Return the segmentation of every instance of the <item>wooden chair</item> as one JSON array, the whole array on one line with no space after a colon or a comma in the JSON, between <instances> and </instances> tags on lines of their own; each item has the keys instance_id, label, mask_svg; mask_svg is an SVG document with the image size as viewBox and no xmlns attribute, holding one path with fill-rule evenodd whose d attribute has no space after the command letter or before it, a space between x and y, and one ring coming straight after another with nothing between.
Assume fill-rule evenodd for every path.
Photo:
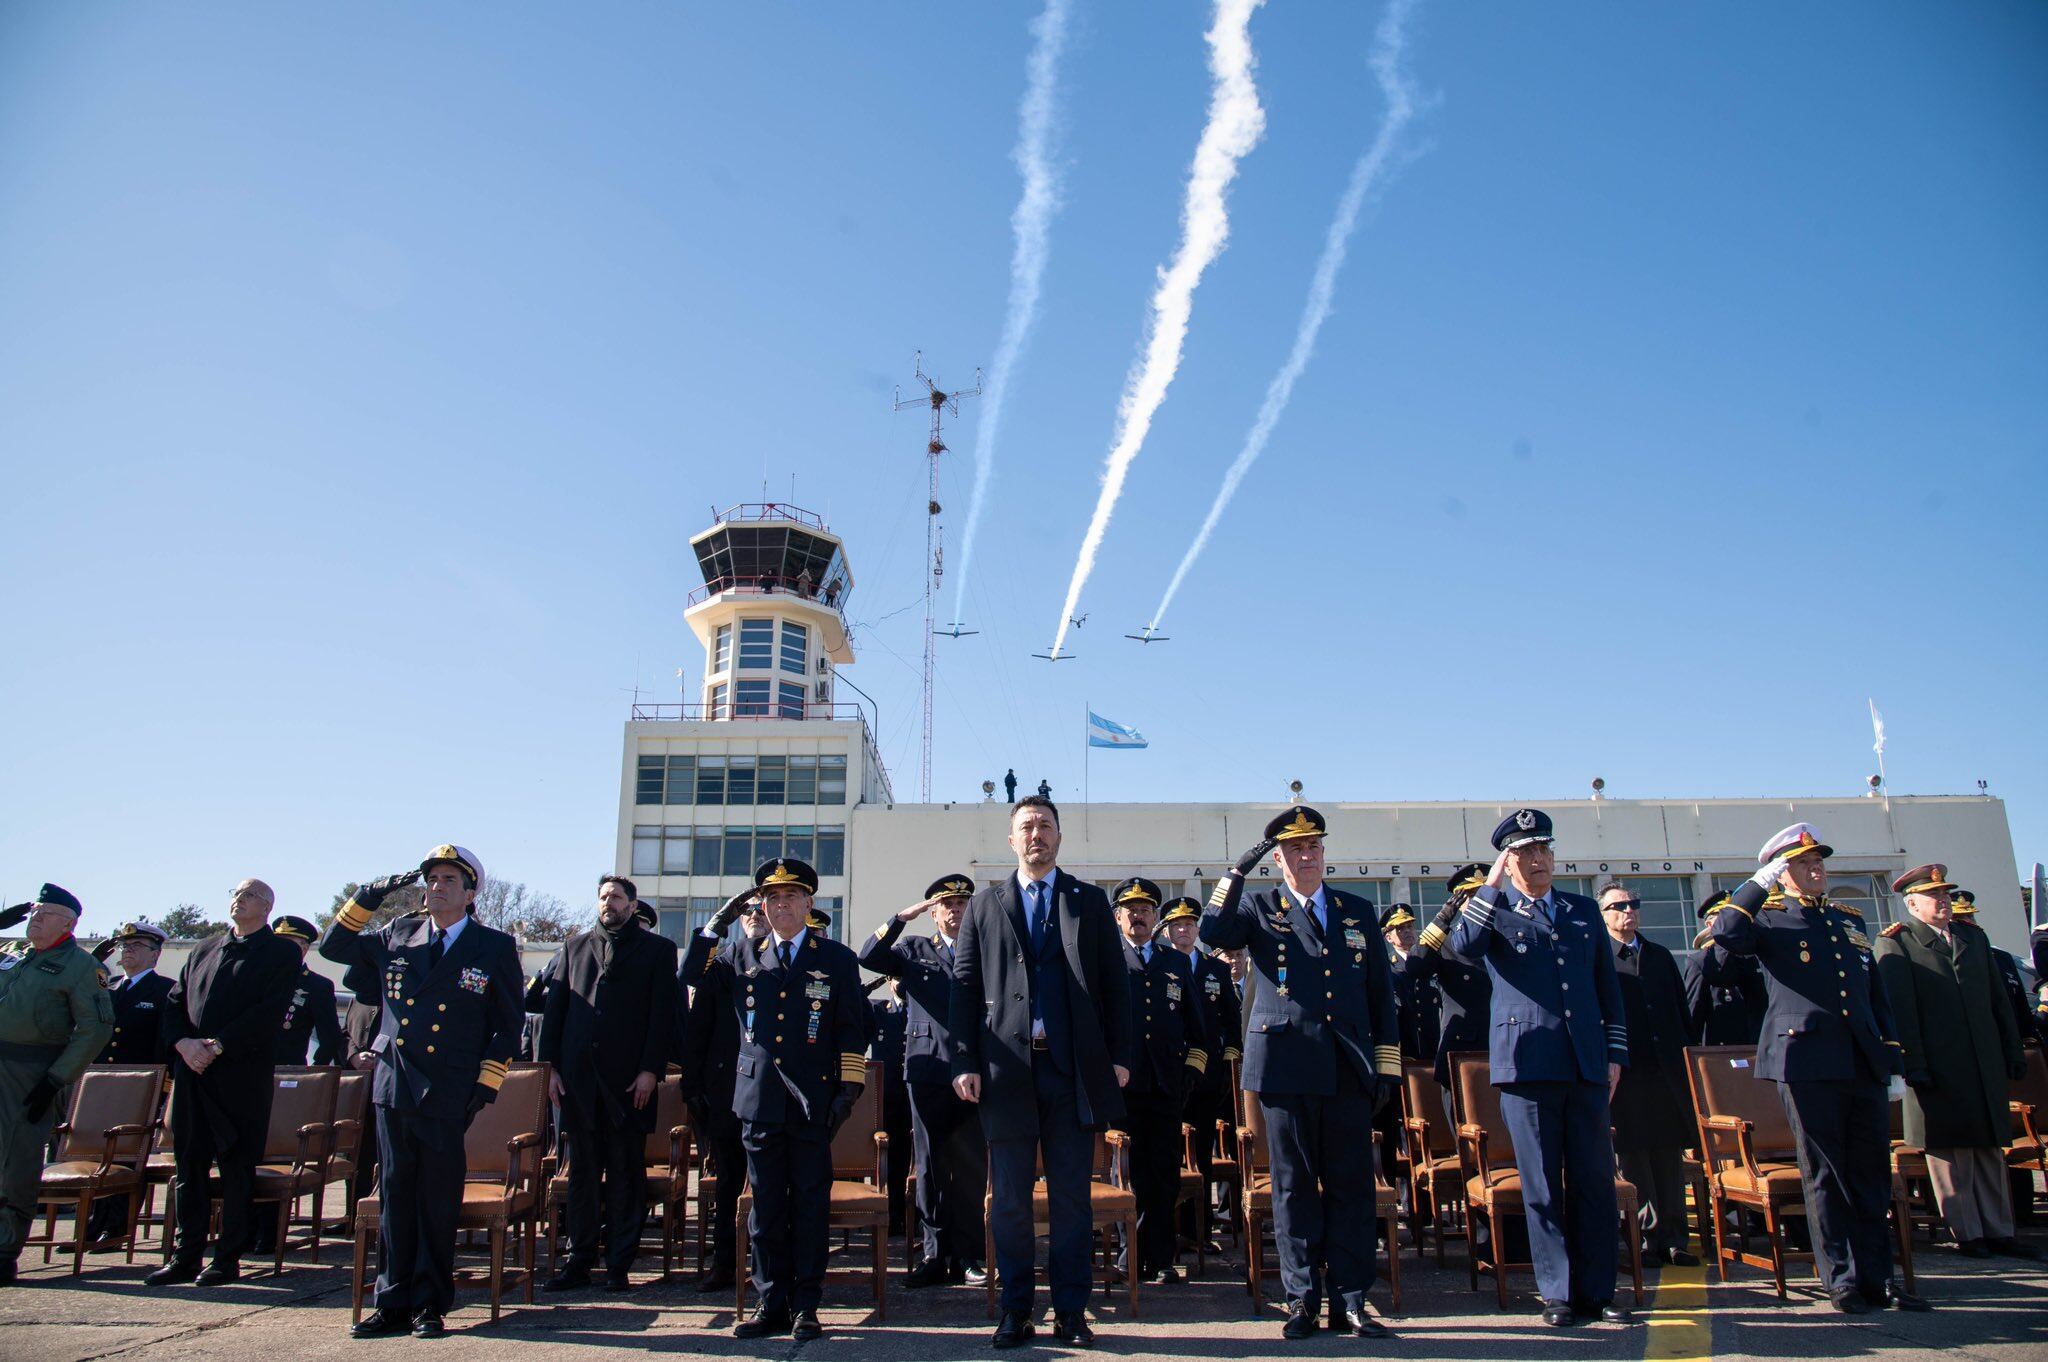
<instances>
[{"instance_id":1,"label":"wooden chair","mask_svg":"<svg viewBox=\"0 0 2048 1362\"><path fill-rule=\"evenodd\" d=\"M1175 1201L1176 1234L1178 1230L1180 1207L1191 1204L1198 1209L1206 1205L1209 1195L1209 1183L1204 1177L1198 1165L1196 1143L1197 1133L1195 1125L1182 1122L1182 1156L1179 1183ZM1198 1233L1194 1238L1196 1266L1193 1274L1197 1277L1206 1276L1207 1235ZM1203 1217L1198 1214L1195 1218L1196 1226L1201 1226Z\"/></svg>"},{"instance_id":2,"label":"wooden chair","mask_svg":"<svg viewBox=\"0 0 2048 1362\"><path fill-rule=\"evenodd\" d=\"M1894 1181L1894 1205L1903 1208L1907 1233L1924 1225L1931 1243L1943 1220L1935 1197L1925 1149L1907 1144L1904 1138L1904 1102L1888 1102L1891 1169Z\"/></svg>"},{"instance_id":3,"label":"wooden chair","mask_svg":"<svg viewBox=\"0 0 2048 1362\"><path fill-rule=\"evenodd\" d=\"M165 1096L160 1104L152 1135L152 1147L143 1167L144 1189L144 1205L139 1225L153 1225L160 1234L164 1261L168 1262L173 1251L175 1214L172 1186L175 1180L175 1154L169 1116L170 1103L174 1082L167 1076L164 1085ZM159 1214L155 1208L158 1188L163 1190L163 1211Z\"/></svg>"},{"instance_id":4,"label":"wooden chair","mask_svg":"<svg viewBox=\"0 0 2048 1362\"><path fill-rule=\"evenodd\" d=\"M335 1141L334 1122L341 1070L330 1066L279 1066L273 1070L271 1110L264 1151L256 1169L254 1199L257 1206L274 1202L276 1220L272 1275L281 1275L295 1205L301 1195L319 1195L328 1178ZM317 1210L311 1244L313 1260L317 1265L319 1250ZM219 1184L217 1177L209 1179L212 1195L218 1201Z\"/></svg>"},{"instance_id":5,"label":"wooden chair","mask_svg":"<svg viewBox=\"0 0 2048 1362\"><path fill-rule=\"evenodd\" d=\"M164 1066L88 1065L74 1086L66 1118L55 1126L56 1158L42 1168L37 1195L39 1206L47 1208L44 1234L24 1240L24 1245L41 1243L46 1264L55 1244L56 1208L67 1205L73 1210L72 1242L73 1276L81 1272L86 1233L94 1201L107 1196L127 1194L130 1218L122 1242L128 1262L133 1263L136 1231L153 1124L165 1077Z\"/></svg>"},{"instance_id":6,"label":"wooden chair","mask_svg":"<svg viewBox=\"0 0 2048 1362\"><path fill-rule=\"evenodd\" d=\"M1475 1236L1469 1258L1468 1279L1471 1289L1478 1289L1478 1272L1483 1269L1494 1274L1498 1308L1507 1308L1506 1274L1514 1270L1534 1270L1531 1262L1508 1261L1504 1219L1526 1216L1520 1175L1515 1159L1515 1148L1500 1107L1498 1090L1491 1083L1488 1055L1464 1051L1449 1056L1459 1123L1457 1135L1469 1217L1484 1218L1490 1232L1483 1256ZM1619 1232L1627 1244L1631 1278L1637 1305L1644 1300L1638 1194L1633 1185L1618 1175L1614 1178Z\"/></svg>"},{"instance_id":7,"label":"wooden chair","mask_svg":"<svg viewBox=\"0 0 2048 1362\"><path fill-rule=\"evenodd\" d=\"M1770 1269L1778 1296L1786 1297L1785 1262L1813 1262L1813 1254L1786 1248L1782 1224L1787 1216L1807 1217L1804 1186L1797 1166L1793 1133L1776 1085L1756 1076L1754 1046L1688 1047L1686 1059L1713 1208L1714 1256L1723 1281L1729 1262ZM1727 1244L1726 1211L1732 1207L1753 1212L1762 1219L1771 1256L1750 1253L1745 1239L1732 1248ZM1898 1179L1894 1179L1892 1212L1903 1279L1909 1292L1916 1285L1911 1248L1911 1214Z\"/></svg>"},{"instance_id":8,"label":"wooden chair","mask_svg":"<svg viewBox=\"0 0 2048 1362\"><path fill-rule=\"evenodd\" d=\"M1105 1298L1113 1296L1115 1244L1110 1231L1120 1229L1123 1243L1136 1244L1136 1197L1129 1180L1127 1138L1121 1131L1109 1130L1097 1134L1091 1173L1090 1196L1094 1233L1097 1239L1096 1270ZM993 1180L984 1197L985 1262L989 1270L985 1291L988 1318L996 1317L999 1285L992 1222ZM1041 1150L1032 1201L1034 1231L1049 1226L1049 1206ZM1123 1273L1128 1308L1134 1317L1138 1314L1137 1275L1135 1271Z\"/></svg>"},{"instance_id":9,"label":"wooden chair","mask_svg":"<svg viewBox=\"0 0 2048 1362\"><path fill-rule=\"evenodd\" d=\"M883 1061L866 1060L866 1080L861 1097L831 1142L832 1174L827 1232L865 1230L870 1238L871 1264L866 1270L827 1270L826 1283L868 1279L877 1320L886 1320L886 1288L889 1227L888 1135L883 1128ZM750 1277L749 1219L753 1204L753 1190L750 1185L740 1192L736 1207L735 1270L735 1312L743 1314Z\"/></svg>"},{"instance_id":10,"label":"wooden chair","mask_svg":"<svg viewBox=\"0 0 2048 1362\"><path fill-rule=\"evenodd\" d=\"M544 1189L539 1166L548 1118L548 1065L539 1063L511 1065L494 1101L484 1107L469 1126L464 1141L467 1175L457 1219L457 1231L487 1231L490 1257L487 1278L492 1322L500 1317L503 1288L509 1276L523 1283L525 1303L532 1304L536 1236ZM357 1201L352 1282L352 1318L360 1321L369 1246L378 1234L382 1189ZM504 1258L507 1235L517 1235L524 1248L523 1266L508 1267Z\"/></svg>"},{"instance_id":11,"label":"wooden chair","mask_svg":"<svg viewBox=\"0 0 2048 1362\"><path fill-rule=\"evenodd\" d=\"M1273 1190L1268 1132L1264 1110L1255 1098L1247 1097L1241 1107L1246 1119L1237 1136L1245 1173L1241 1203L1246 1258L1246 1285L1255 1317L1264 1309L1260 1285L1265 1277L1280 1275L1278 1266L1266 1266L1265 1231L1274 1223ZM1380 1175L1379 1132L1372 1132L1371 1158L1375 1185L1375 1214L1379 1224L1379 1248L1387 1255L1391 1314L1402 1313L1398 1234L1400 1207L1398 1188Z\"/></svg>"},{"instance_id":12,"label":"wooden chair","mask_svg":"<svg viewBox=\"0 0 2048 1362\"><path fill-rule=\"evenodd\" d=\"M1232 1210L1229 1226L1234 1248L1242 1244L1242 1227L1234 1211L1241 1200L1244 1175L1237 1140L1237 1128L1243 1124L1240 1109L1243 1099L1240 1083L1240 1063L1234 1060L1230 1062L1229 1091L1233 1111L1229 1119L1218 1118L1216 1122L1215 1145L1210 1164L1209 1178L1211 1190L1220 1185L1223 1190L1222 1204Z\"/></svg>"},{"instance_id":13,"label":"wooden chair","mask_svg":"<svg viewBox=\"0 0 2048 1362\"><path fill-rule=\"evenodd\" d=\"M2048 1172L2048 1057L2039 1043L2028 1041L2023 1050L2026 1068L2023 1077L2010 1085L2008 1095L2014 1135L2006 1150L2006 1160L2009 1167L2033 1173Z\"/></svg>"},{"instance_id":14,"label":"wooden chair","mask_svg":"<svg viewBox=\"0 0 2048 1362\"><path fill-rule=\"evenodd\" d=\"M661 1207L662 1233L662 1282L670 1280L673 1264L681 1246L683 1212L687 1204L692 1160L692 1134L680 1073L664 1076L656 1091L656 1119L645 1146L648 1203Z\"/></svg>"},{"instance_id":15,"label":"wooden chair","mask_svg":"<svg viewBox=\"0 0 2048 1362\"><path fill-rule=\"evenodd\" d=\"M370 1072L342 1069L337 1088L335 1110L333 1151L328 1162L328 1179L345 1185L345 1206L352 1206L362 1190L357 1187L365 1128L372 1118L370 1106L373 1084ZM324 1214L326 1183L315 1194L314 1209L316 1232L325 1232L318 1219Z\"/></svg>"},{"instance_id":16,"label":"wooden chair","mask_svg":"<svg viewBox=\"0 0 2048 1362\"><path fill-rule=\"evenodd\" d=\"M1442 1088L1436 1083L1433 1067L1426 1065L1405 1065L1403 1071L1403 1123L1414 1187L1413 1218L1418 1256L1422 1251L1425 1225L1435 1240L1435 1256L1438 1266L1444 1266L1446 1239L1468 1237L1463 1225L1465 1185L1453 1130L1441 1114Z\"/></svg>"}]
</instances>

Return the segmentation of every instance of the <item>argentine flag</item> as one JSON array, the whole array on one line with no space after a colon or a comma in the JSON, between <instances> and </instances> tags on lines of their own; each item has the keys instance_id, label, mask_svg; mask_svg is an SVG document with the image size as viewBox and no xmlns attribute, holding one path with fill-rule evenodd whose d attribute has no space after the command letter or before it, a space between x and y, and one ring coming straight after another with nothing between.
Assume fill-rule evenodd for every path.
<instances>
[{"instance_id":1,"label":"argentine flag","mask_svg":"<svg viewBox=\"0 0 2048 1362\"><path fill-rule=\"evenodd\" d=\"M1090 710L1087 716L1087 743L1090 748L1144 748L1149 745L1147 739L1136 729L1105 719Z\"/></svg>"}]
</instances>

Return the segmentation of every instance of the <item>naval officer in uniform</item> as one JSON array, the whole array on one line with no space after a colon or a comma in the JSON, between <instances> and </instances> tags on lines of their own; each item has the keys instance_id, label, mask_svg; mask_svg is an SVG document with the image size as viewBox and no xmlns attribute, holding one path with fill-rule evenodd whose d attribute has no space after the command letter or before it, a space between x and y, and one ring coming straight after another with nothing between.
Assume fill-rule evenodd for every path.
<instances>
[{"instance_id":1,"label":"naval officer in uniform","mask_svg":"<svg viewBox=\"0 0 2048 1362\"><path fill-rule=\"evenodd\" d=\"M302 962L277 1038L274 1060L277 1065L298 1066L307 1064L309 1040L313 1042L312 1065L339 1065L346 1061L346 1042L341 1030L334 983L302 963L320 936L313 923L302 917L281 914L272 926L276 935L296 945Z\"/></svg>"},{"instance_id":2,"label":"naval officer in uniform","mask_svg":"<svg viewBox=\"0 0 2048 1362\"><path fill-rule=\"evenodd\" d=\"M1163 905L1161 920L1164 934L1175 950L1186 957L1196 983L1196 997L1203 1010L1205 1031L1221 1049L1212 1051L1205 1070L1188 1100L1182 1119L1193 1129L1195 1161L1204 1192L1185 1209L1182 1230L1190 1250L1199 1242L1205 1252L1220 1255L1223 1249L1212 1239L1210 1190L1221 1122L1235 1128L1233 1065L1241 1059L1242 1027L1241 1001L1228 964L1222 957L1202 952L1198 937L1203 905L1194 898L1178 897Z\"/></svg>"},{"instance_id":3,"label":"naval officer in uniform","mask_svg":"<svg viewBox=\"0 0 2048 1362\"><path fill-rule=\"evenodd\" d=\"M319 946L324 959L380 976L383 1007L371 1047L377 1058L372 1090L381 1163L380 1264L373 1312L350 1330L355 1338L410 1332L419 1338L444 1336L443 1318L453 1303L453 1256L466 1167L464 1136L469 1123L499 1092L523 1027L521 968L516 940L470 916L485 873L475 852L444 843L432 849L416 869L363 884L337 915ZM424 912L368 931L374 911L392 891L422 881Z\"/></svg>"},{"instance_id":4,"label":"naval officer in uniform","mask_svg":"<svg viewBox=\"0 0 2048 1362\"><path fill-rule=\"evenodd\" d=\"M82 909L77 899L59 886L44 883L35 901L7 911L7 925L26 919L27 953L0 955L0 1287L14 1283L21 1248L36 1215L45 1148L58 1115L56 1104L59 1092L75 1080L112 1034L113 1012L96 963L72 936Z\"/></svg>"},{"instance_id":5,"label":"naval officer in uniform","mask_svg":"<svg viewBox=\"0 0 2048 1362\"><path fill-rule=\"evenodd\" d=\"M1241 1085L1263 1108L1271 1145L1275 1233L1289 1313L1281 1334L1290 1341L1310 1338L1318 1328L1323 1299L1330 1301L1333 1330L1363 1337L1383 1337L1387 1330L1367 1311L1366 1294L1375 1279L1377 1219L1369 1130L1377 1113L1396 1099L1402 1078L1397 1003L1375 905L1324 884L1326 819L1315 809L1299 805L1270 820L1261 841L1219 881L1200 925L1201 940L1215 949L1245 949L1255 982L1247 1014ZM1244 877L1270 850L1283 884L1244 895Z\"/></svg>"},{"instance_id":6,"label":"naval officer in uniform","mask_svg":"<svg viewBox=\"0 0 2048 1362\"><path fill-rule=\"evenodd\" d=\"M955 873L933 880L921 901L892 914L862 948L858 959L864 968L898 981L905 1003L904 1077L911 1109L922 1261L910 1269L904 1284L913 1289L950 1281L985 1282L983 1205L987 1176L987 1149L974 1106L954 1093L950 1079L950 1002L954 959L960 920L976 888L968 875ZM907 926L928 911L934 929L931 935L904 936Z\"/></svg>"},{"instance_id":7,"label":"naval officer in uniform","mask_svg":"<svg viewBox=\"0 0 2048 1362\"><path fill-rule=\"evenodd\" d=\"M731 1013L740 1031L733 1104L741 1121L753 1205L749 1220L752 1277L760 1299L755 1313L735 1326L735 1337L757 1338L789 1334L799 1343L823 1334L817 1315L829 1249L831 1141L865 1091L868 1002L853 952L808 926L818 879L815 869L795 858L778 858L760 865L754 877L769 933L711 961L699 984L710 1006Z\"/></svg>"},{"instance_id":8,"label":"naval officer in uniform","mask_svg":"<svg viewBox=\"0 0 2048 1362\"><path fill-rule=\"evenodd\" d=\"M1590 1318L1629 1324L1632 1317L1613 1301L1617 1264L1618 1216L1609 1100L1629 1057L1627 1029L1612 949L1598 909L1590 899L1554 889L1553 822L1542 810L1519 809L1501 821L1490 838L1498 854L1483 885L1466 900L1448 941L1455 954L1485 967L1492 981L1490 1075L1515 1146L1531 1252L1545 1323L1559 1328Z\"/></svg>"},{"instance_id":9,"label":"naval officer in uniform","mask_svg":"<svg viewBox=\"0 0 2048 1362\"><path fill-rule=\"evenodd\" d=\"M1766 1009L1756 1061L1758 1077L1776 1082L1792 1128L1809 1213L1817 1270L1836 1310L1856 1316L1888 1304L1907 1310L1926 1310L1926 1303L1892 1284L1888 1217L1891 1187L1887 1090L1890 1080L1903 1074L1903 1058L1892 1013L1859 918L1826 898L1828 848L1810 824L1796 823L1773 835L1759 851L1760 868L1713 918L1713 941L1733 955L1757 958L1765 981Z\"/></svg>"},{"instance_id":10,"label":"naval officer in uniform","mask_svg":"<svg viewBox=\"0 0 2048 1362\"><path fill-rule=\"evenodd\" d=\"M1449 1057L1452 1053L1486 1049L1491 1026L1492 983L1483 965L1475 965L1447 952L1448 937L1467 899L1486 883L1488 864L1471 862L1455 871L1445 882L1447 898L1428 927L1423 930L1411 955L1408 970L1418 981L1433 980L1437 983L1439 1027L1432 1072L1442 1091L1443 1118L1455 1128Z\"/></svg>"},{"instance_id":11,"label":"naval officer in uniform","mask_svg":"<svg viewBox=\"0 0 2048 1362\"><path fill-rule=\"evenodd\" d=\"M140 919L119 925L113 935L114 957L123 974L108 985L114 1012L114 1032L96 1062L105 1064L144 1065L161 1062L161 1022L163 1007L174 981L155 970L167 935L153 923Z\"/></svg>"}]
</instances>

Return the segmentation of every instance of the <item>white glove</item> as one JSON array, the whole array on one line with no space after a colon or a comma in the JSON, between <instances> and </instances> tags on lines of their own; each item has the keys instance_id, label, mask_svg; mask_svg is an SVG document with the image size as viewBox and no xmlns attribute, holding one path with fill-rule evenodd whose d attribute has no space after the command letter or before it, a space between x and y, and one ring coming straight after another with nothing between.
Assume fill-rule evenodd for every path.
<instances>
[{"instance_id":1,"label":"white glove","mask_svg":"<svg viewBox=\"0 0 2048 1362\"><path fill-rule=\"evenodd\" d=\"M1904 1077L1900 1075L1894 1075L1889 1078L1888 1089L1888 1101L1895 1102L1902 1101L1908 1089Z\"/></svg>"},{"instance_id":2,"label":"white glove","mask_svg":"<svg viewBox=\"0 0 2048 1362\"><path fill-rule=\"evenodd\" d=\"M1782 856L1770 861L1749 878L1752 882L1768 892L1776 887L1777 883L1789 863L1790 858Z\"/></svg>"}]
</instances>

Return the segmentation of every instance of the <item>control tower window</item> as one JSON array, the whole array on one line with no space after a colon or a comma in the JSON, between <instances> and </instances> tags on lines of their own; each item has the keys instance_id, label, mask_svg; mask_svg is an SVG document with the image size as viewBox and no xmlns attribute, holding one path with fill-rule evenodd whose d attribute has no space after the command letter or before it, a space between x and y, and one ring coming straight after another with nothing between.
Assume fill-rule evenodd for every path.
<instances>
[{"instance_id":1,"label":"control tower window","mask_svg":"<svg viewBox=\"0 0 2048 1362\"><path fill-rule=\"evenodd\" d=\"M805 675L808 637L808 629L800 624L784 621L781 628L780 665L782 670L800 676Z\"/></svg>"},{"instance_id":2,"label":"control tower window","mask_svg":"<svg viewBox=\"0 0 2048 1362\"><path fill-rule=\"evenodd\" d=\"M774 621L770 619L744 619L740 621L739 668L750 670L765 670L773 667L774 637Z\"/></svg>"},{"instance_id":3,"label":"control tower window","mask_svg":"<svg viewBox=\"0 0 2048 1362\"><path fill-rule=\"evenodd\" d=\"M736 682L734 713L738 718L767 717L770 712L770 682L766 679L743 679ZM743 633L742 642L742 666L746 666L746 645Z\"/></svg>"},{"instance_id":4,"label":"control tower window","mask_svg":"<svg viewBox=\"0 0 2048 1362\"><path fill-rule=\"evenodd\" d=\"M780 682L778 689L777 716L786 719L801 719L805 717L805 689L801 683Z\"/></svg>"},{"instance_id":5,"label":"control tower window","mask_svg":"<svg viewBox=\"0 0 2048 1362\"><path fill-rule=\"evenodd\" d=\"M715 630L712 669L713 673L722 673L730 670L732 641L732 626L722 625Z\"/></svg>"}]
</instances>

